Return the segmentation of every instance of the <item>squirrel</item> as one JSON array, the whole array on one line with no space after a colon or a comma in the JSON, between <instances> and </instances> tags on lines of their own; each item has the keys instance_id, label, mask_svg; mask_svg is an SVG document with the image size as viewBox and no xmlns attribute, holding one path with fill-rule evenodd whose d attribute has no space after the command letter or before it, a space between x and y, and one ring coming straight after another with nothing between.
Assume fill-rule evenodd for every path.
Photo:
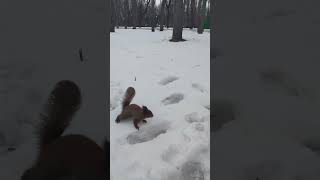
<instances>
[{"instance_id":1,"label":"squirrel","mask_svg":"<svg viewBox=\"0 0 320 180\"><path fill-rule=\"evenodd\" d=\"M107 174L109 171L108 167L109 162L107 158L109 158L108 149L109 142L106 140L104 143L104 148L102 148L92 140L86 137L86 136L74 134L61 136L70 123L75 113L79 110L81 103L81 93L79 87L74 82L67 80L62 80L56 84L48 99L43 111L40 115L41 122L38 131L37 130L39 151L38 156L33 166L24 172L21 178L23 180L53 180L65 177L71 177L71 179L82 180L87 180L91 179L104 180L108 178L109 174Z\"/></svg>"},{"instance_id":2,"label":"squirrel","mask_svg":"<svg viewBox=\"0 0 320 180\"><path fill-rule=\"evenodd\" d=\"M138 123L142 121L142 122L146 123L147 121L144 119L147 118L153 117L153 113L145 106L140 107L139 105L135 104L130 104L132 100L135 95L135 89L132 87L128 87L126 91L125 95L122 102L122 109L121 113L117 116L116 121L116 123L119 123L120 121L121 120L133 117L133 122L134 126L138 131L139 129Z\"/></svg>"}]
</instances>

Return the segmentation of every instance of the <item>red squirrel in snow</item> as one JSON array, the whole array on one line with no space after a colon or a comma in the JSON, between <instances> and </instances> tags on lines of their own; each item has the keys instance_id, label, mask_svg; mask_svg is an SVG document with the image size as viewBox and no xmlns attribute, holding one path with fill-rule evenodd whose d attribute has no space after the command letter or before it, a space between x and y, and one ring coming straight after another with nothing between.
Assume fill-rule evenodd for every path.
<instances>
[{"instance_id":1,"label":"red squirrel in snow","mask_svg":"<svg viewBox=\"0 0 320 180\"><path fill-rule=\"evenodd\" d=\"M139 105L135 104L130 104L132 100L135 95L135 89L132 87L128 87L126 91L125 95L122 102L122 109L121 113L117 116L116 121L116 123L119 123L120 121L121 120L129 118L133 118L133 122L134 126L138 131L139 129L138 123L142 122L146 123L145 117L146 118L148 118L153 117L153 113L145 106L140 107Z\"/></svg>"}]
</instances>

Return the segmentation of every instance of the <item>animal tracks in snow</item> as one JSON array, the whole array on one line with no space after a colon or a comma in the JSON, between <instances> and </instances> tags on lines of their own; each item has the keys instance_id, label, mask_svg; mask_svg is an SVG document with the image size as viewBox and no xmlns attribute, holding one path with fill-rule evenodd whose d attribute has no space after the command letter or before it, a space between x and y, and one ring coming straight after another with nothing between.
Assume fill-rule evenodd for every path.
<instances>
[{"instance_id":1,"label":"animal tracks in snow","mask_svg":"<svg viewBox=\"0 0 320 180\"><path fill-rule=\"evenodd\" d=\"M176 104L183 100L184 98L184 94L180 93L174 93L164 99L163 98L162 102L164 105Z\"/></svg>"},{"instance_id":2,"label":"animal tracks in snow","mask_svg":"<svg viewBox=\"0 0 320 180\"><path fill-rule=\"evenodd\" d=\"M159 80L159 84L164 86L169 84L170 83L171 83L179 79L177 76L169 76L165 78L163 78L160 82Z\"/></svg>"},{"instance_id":3,"label":"animal tracks in snow","mask_svg":"<svg viewBox=\"0 0 320 180\"><path fill-rule=\"evenodd\" d=\"M201 85L196 83L192 83L192 87L198 91L204 93L208 91Z\"/></svg>"}]
</instances>

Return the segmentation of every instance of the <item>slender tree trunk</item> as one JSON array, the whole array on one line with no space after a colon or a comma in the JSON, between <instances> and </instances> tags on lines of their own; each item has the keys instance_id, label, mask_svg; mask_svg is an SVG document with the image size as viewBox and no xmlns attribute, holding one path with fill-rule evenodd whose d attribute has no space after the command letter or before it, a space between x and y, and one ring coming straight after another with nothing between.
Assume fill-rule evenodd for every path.
<instances>
[{"instance_id":1,"label":"slender tree trunk","mask_svg":"<svg viewBox=\"0 0 320 180\"><path fill-rule=\"evenodd\" d=\"M174 0L174 8L173 25L173 32L172 39L169 41L175 42L184 41L184 39L182 37L183 25L184 13L184 9L183 0Z\"/></svg>"},{"instance_id":2,"label":"slender tree trunk","mask_svg":"<svg viewBox=\"0 0 320 180\"><path fill-rule=\"evenodd\" d=\"M195 0L191 0L191 15L190 19L191 23L191 27L189 28L193 29L195 27L196 15L196 9L195 4L196 4Z\"/></svg>"},{"instance_id":3,"label":"slender tree trunk","mask_svg":"<svg viewBox=\"0 0 320 180\"><path fill-rule=\"evenodd\" d=\"M185 0L186 8L186 17L185 21L186 27L190 27L190 23L191 25L190 20L190 1L189 0Z\"/></svg>"},{"instance_id":4,"label":"slender tree trunk","mask_svg":"<svg viewBox=\"0 0 320 180\"><path fill-rule=\"evenodd\" d=\"M168 4L167 2L166 4L167 12L166 16L167 15L166 27L169 28L170 13L170 9L172 0L169 0Z\"/></svg>"},{"instance_id":5,"label":"slender tree trunk","mask_svg":"<svg viewBox=\"0 0 320 180\"><path fill-rule=\"evenodd\" d=\"M196 14L196 27L198 28L200 24L200 17L201 9L202 1L204 0L198 0L198 2Z\"/></svg>"},{"instance_id":6,"label":"slender tree trunk","mask_svg":"<svg viewBox=\"0 0 320 180\"><path fill-rule=\"evenodd\" d=\"M125 12L125 29L127 29L127 27L129 24L130 13L129 6L129 0L124 0L124 6L125 10L124 8Z\"/></svg>"},{"instance_id":7,"label":"slender tree trunk","mask_svg":"<svg viewBox=\"0 0 320 180\"><path fill-rule=\"evenodd\" d=\"M164 10L166 2L166 0L162 0L161 4L160 15L160 31L163 31L164 21L165 17L164 16Z\"/></svg>"},{"instance_id":8,"label":"slender tree trunk","mask_svg":"<svg viewBox=\"0 0 320 180\"><path fill-rule=\"evenodd\" d=\"M153 33L155 30L156 17L156 13L155 10L156 12L155 5L155 0L151 0L151 25L152 29L151 29Z\"/></svg>"},{"instance_id":9,"label":"slender tree trunk","mask_svg":"<svg viewBox=\"0 0 320 180\"><path fill-rule=\"evenodd\" d=\"M137 0L133 0L131 1L132 3L132 7L133 21L133 29L136 29L138 20L138 13Z\"/></svg>"},{"instance_id":10,"label":"slender tree trunk","mask_svg":"<svg viewBox=\"0 0 320 180\"><path fill-rule=\"evenodd\" d=\"M202 7L200 13L200 19L199 26L197 30L198 33L201 34L203 33L204 29L204 24L206 17L206 8L207 0L202 0Z\"/></svg>"}]
</instances>

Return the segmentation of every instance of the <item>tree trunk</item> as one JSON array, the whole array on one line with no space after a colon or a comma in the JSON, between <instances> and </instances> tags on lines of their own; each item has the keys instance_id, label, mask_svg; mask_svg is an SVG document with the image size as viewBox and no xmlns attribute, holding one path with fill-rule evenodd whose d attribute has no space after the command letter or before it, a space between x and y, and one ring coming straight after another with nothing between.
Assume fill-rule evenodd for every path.
<instances>
[{"instance_id":1,"label":"tree trunk","mask_svg":"<svg viewBox=\"0 0 320 180\"><path fill-rule=\"evenodd\" d=\"M129 24L130 13L129 6L129 0L124 0L124 7L125 9L124 10L126 11L125 16L125 29L127 29L127 27Z\"/></svg>"},{"instance_id":2,"label":"tree trunk","mask_svg":"<svg viewBox=\"0 0 320 180\"><path fill-rule=\"evenodd\" d=\"M151 0L151 26L152 28L151 29L153 33L155 30L156 17L156 13L155 10L156 12L155 5L155 0Z\"/></svg>"},{"instance_id":3,"label":"tree trunk","mask_svg":"<svg viewBox=\"0 0 320 180\"><path fill-rule=\"evenodd\" d=\"M200 24L200 16L202 1L204 0L198 0L198 2L196 14L196 27L198 28Z\"/></svg>"},{"instance_id":4,"label":"tree trunk","mask_svg":"<svg viewBox=\"0 0 320 180\"><path fill-rule=\"evenodd\" d=\"M189 28L193 29L195 27L196 15L196 9L195 4L196 4L195 0L191 0L191 13L190 17L191 25L190 24L191 27Z\"/></svg>"},{"instance_id":5,"label":"tree trunk","mask_svg":"<svg viewBox=\"0 0 320 180\"><path fill-rule=\"evenodd\" d=\"M132 7L133 21L133 29L136 29L138 20L138 13L137 0L132 0Z\"/></svg>"},{"instance_id":6,"label":"tree trunk","mask_svg":"<svg viewBox=\"0 0 320 180\"><path fill-rule=\"evenodd\" d=\"M183 25L184 13L184 9L183 0L174 0L174 8L173 25L173 32L172 39L169 41L175 42L184 41L184 39L182 37Z\"/></svg>"},{"instance_id":7,"label":"tree trunk","mask_svg":"<svg viewBox=\"0 0 320 180\"><path fill-rule=\"evenodd\" d=\"M197 30L198 33L201 34L203 33L204 29L204 24L206 16L206 8L207 0L202 0L202 7L200 13L200 19L199 26Z\"/></svg>"},{"instance_id":8,"label":"tree trunk","mask_svg":"<svg viewBox=\"0 0 320 180\"><path fill-rule=\"evenodd\" d=\"M164 17L165 19L164 14L164 10L166 2L166 0L162 0L161 4L160 15L160 31L163 31L164 21Z\"/></svg>"},{"instance_id":9,"label":"tree trunk","mask_svg":"<svg viewBox=\"0 0 320 180\"><path fill-rule=\"evenodd\" d=\"M167 12L166 16L167 15L166 27L169 28L170 13L170 9L172 0L169 0L168 4L167 2L166 4Z\"/></svg>"},{"instance_id":10,"label":"tree trunk","mask_svg":"<svg viewBox=\"0 0 320 180\"><path fill-rule=\"evenodd\" d=\"M190 1L189 0L185 0L186 8L186 14L185 23L186 27L190 27L190 23L191 25L190 20Z\"/></svg>"}]
</instances>

